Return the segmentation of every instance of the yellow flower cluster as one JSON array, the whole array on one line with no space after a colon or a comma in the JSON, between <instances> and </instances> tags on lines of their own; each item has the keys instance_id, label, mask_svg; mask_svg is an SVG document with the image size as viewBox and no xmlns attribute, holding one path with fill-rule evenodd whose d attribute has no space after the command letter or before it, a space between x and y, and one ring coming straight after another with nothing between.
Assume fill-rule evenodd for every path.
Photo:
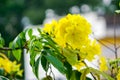
<instances>
[{"instance_id":1,"label":"yellow flower cluster","mask_svg":"<svg viewBox=\"0 0 120 80\"><path fill-rule=\"evenodd\" d=\"M50 34L51 36L51 34L54 35L54 39L56 42L58 44L63 47L65 47L69 45L70 46L75 49L77 48L81 48L81 45L85 44L84 45L88 42L88 37L91 32L91 28L89 23L87 22L85 18L79 15L73 15L69 14L65 17L61 18L58 22L54 21L53 20L51 24L46 24L44 30L46 32Z\"/></svg>"},{"instance_id":2,"label":"yellow flower cluster","mask_svg":"<svg viewBox=\"0 0 120 80\"><path fill-rule=\"evenodd\" d=\"M107 61L106 61L105 57L100 57L100 71L107 71L108 69L107 65Z\"/></svg>"},{"instance_id":3,"label":"yellow flower cluster","mask_svg":"<svg viewBox=\"0 0 120 80\"><path fill-rule=\"evenodd\" d=\"M117 76L116 75L117 80L120 80L120 71L119 69Z\"/></svg>"},{"instance_id":4,"label":"yellow flower cluster","mask_svg":"<svg viewBox=\"0 0 120 80\"><path fill-rule=\"evenodd\" d=\"M22 65L16 63L16 61L13 62L8 59L4 54L0 53L0 68L4 69L6 74L10 74L10 75L14 73L15 73L15 75L23 76L22 75L23 70L20 70L20 66Z\"/></svg>"},{"instance_id":5,"label":"yellow flower cluster","mask_svg":"<svg viewBox=\"0 0 120 80\"><path fill-rule=\"evenodd\" d=\"M90 62L94 57L94 56L101 53L100 46L96 41L97 40L90 39L90 36L92 32L90 23L82 16L78 14L68 14L68 15L62 18L58 21L53 20L52 23L46 24L45 23L45 28L44 26L43 31L47 33L52 37L55 42L63 48L68 48L73 50L77 50L80 52L77 54L74 55L79 55L80 59L84 60L85 59L89 60ZM71 54L73 54L72 52Z\"/></svg>"}]
</instances>

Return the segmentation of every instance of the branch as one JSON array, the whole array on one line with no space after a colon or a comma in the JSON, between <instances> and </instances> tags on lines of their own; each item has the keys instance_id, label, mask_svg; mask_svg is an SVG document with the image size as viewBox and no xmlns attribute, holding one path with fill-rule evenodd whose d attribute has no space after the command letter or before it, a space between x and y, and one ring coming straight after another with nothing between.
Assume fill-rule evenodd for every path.
<instances>
[{"instance_id":1,"label":"branch","mask_svg":"<svg viewBox=\"0 0 120 80\"><path fill-rule=\"evenodd\" d=\"M0 50L4 50L9 51L21 49L25 49L27 47L19 47L14 49L7 47L3 47L1 48L0 49Z\"/></svg>"},{"instance_id":2,"label":"branch","mask_svg":"<svg viewBox=\"0 0 120 80\"><path fill-rule=\"evenodd\" d=\"M97 80L93 73L91 71L90 73L91 75L94 79L95 80ZM84 60L83 62L87 68L89 68L86 62Z\"/></svg>"},{"instance_id":3,"label":"branch","mask_svg":"<svg viewBox=\"0 0 120 80\"><path fill-rule=\"evenodd\" d=\"M115 52L113 49L109 47L99 40L96 39L98 42L107 48L113 52Z\"/></svg>"}]
</instances>

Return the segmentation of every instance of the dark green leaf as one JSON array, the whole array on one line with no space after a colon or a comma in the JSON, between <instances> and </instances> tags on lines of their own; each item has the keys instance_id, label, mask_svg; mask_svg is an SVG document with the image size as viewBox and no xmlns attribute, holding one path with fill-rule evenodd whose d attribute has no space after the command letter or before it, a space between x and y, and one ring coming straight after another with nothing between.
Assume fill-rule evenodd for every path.
<instances>
[{"instance_id":1,"label":"dark green leaf","mask_svg":"<svg viewBox=\"0 0 120 80\"><path fill-rule=\"evenodd\" d=\"M15 58L19 61L20 61L21 57L21 52L23 51L19 49L17 50L12 50L12 52Z\"/></svg>"},{"instance_id":2,"label":"dark green leaf","mask_svg":"<svg viewBox=\"0 0 120 80\"><path fill-rule=\"evenodd\" d=\"M39 79L39 75L38 70L39 72L39 67L40 57L38 57L38 58L35 62L35 74L38 79Z\"/></svg>"},{"instance_id":3,"label":"dark green leaf","mask_svg":"<svg viewBox=\"0 0 120 80\"><path fill-rule=\"evenodd\" d=\"M82 75L82 73L76 70L73 70L72 72L72 76L71 74L70 80L93 80L85 76L87 75L83 76L86 78L85 79L81 79Z\"/></svg>"},{"instance_id":4,"label":"dark green leaf","mask_svg":"<svg viewBox=\"0 0 120 80\"><path fill-rule=\"evenodd\" d=\"M46 44L44 45L48 45L52 47L56 52L60 54L59 50L58 49L55 45L56 44L54 44L44 41L41 41Z\"/></svg>"},{"instance_id":5,"label":"dark green leaf","mask_svg":"<svg viewBox=\"0 0 120 80\"><path fill-rule=\"evenodd\" d=\"M47 60L56 68L62 73L65 74L66 72L66 70L62 62L57 58L51 55L44 55Z\"/></svg>"},{"instance_id":6,"label":"dark green leaf","mask_svg":"<svg viewBox=\"0 0 120 80\"><path fill-rule=\"evenodd\" d=\"M0 80L9 80L9 79L3 76L0 76Z\"/></svg>"},{"instance_id":7,"label":"dark green leaf","mask_svg":"<svg viewBox=\"0 0 120 80\"><path fill-rule=\"evenodd\" d=\"M41 56L41 62L42 68L46 71L48 71L49 66L49 62L47 60L44 56Z\"/></svg>"},{"instance_id":8,"label":"dark green leaf","mask_svg":"<svg viewBox=\"0 0 120 80\"><path fill-rule=\"evenodd\" d=\"M65 60L64 65L66 68L66 74L67 80L70 80L70 78L72 74L72 66L66 61Z\"/></svg>"},{"instance_id":9,"label":"dark green leaf","mask_svg":"<svg viewBox=\"0 0 120 80\"><path fill-rule=\"evenodd\" d=\"M37 28L38 32L41 34L42 33L40 28Z\"/></svg>"},{"instance_id":10,"label":"dark green leaf","mask_svg":"<svg viewBox=\"0 0 120 80\"><path fill-rule=\"evenodd\" d=\"M80 80L81 73L76 70L75 70L71 72L73 73L72 74L70 80Z\"/></svg>"},{"instance_id":11,"label":"dark green leaf","mask_svg":"<svg viewBox=\"0 0 120 80\"><path fill-rule=\"evenodd\" d=\"M4 75L4 69L2 68L0 68L0 75Z\"/></svg>"}]
</instances>

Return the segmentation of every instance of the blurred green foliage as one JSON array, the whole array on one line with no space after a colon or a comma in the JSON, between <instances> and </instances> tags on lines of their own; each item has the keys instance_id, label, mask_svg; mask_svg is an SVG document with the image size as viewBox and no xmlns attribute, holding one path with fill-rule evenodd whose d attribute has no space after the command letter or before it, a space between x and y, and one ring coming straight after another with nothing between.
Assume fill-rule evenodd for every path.
<instances>
[{"instance_id":1,"label":"blurred green foliage","mask_svg":"<svg viewBox=\"0 0 120 80\"><path fill-rule=\"evenodd\" d=\"M8 43L14 39L16 35L22 31L23 29L23 25L21 23L22 18L25 16L27 16L30 20L31 24L35 24L35 25L39 24L43 24L42 23L45 18L45 10L48 9L52 9L56 12L54 13L61 15L69 13L69 10L71 6L78 5L76 6L80 7L84 4L90 5L88 6L92 9L90 10L97 10L97 7L103 7L107 9L103 9L107 12L112 11L110 10L109 10L109 6L107 7L104 5L102 0L11 0L13 1L9 0L0 0L0 33L1 33L3 38L4 38L6 42L5 45L8 46ZM112 0L113 3L117 5L116 8L119 8L118 3L120 0Z\"/></svg>"}]
</instances>

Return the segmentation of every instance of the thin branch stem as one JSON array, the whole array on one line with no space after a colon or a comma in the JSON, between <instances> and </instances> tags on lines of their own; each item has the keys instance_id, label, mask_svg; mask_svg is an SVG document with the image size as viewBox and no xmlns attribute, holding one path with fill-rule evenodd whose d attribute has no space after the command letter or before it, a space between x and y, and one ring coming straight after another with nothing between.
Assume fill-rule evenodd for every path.
<instances>
[{"instance_id":1,"label":"thin branch stem","mask_svg":"<svg viewBox=\"0 0 120 80\"><path fill-rule=\"evenodd\" d=\"M118 50L120 48L120 44L117 48Z\"/></svg>"},{"instance_id":2,"label":"thin branch stem","mask_svg":"<svg viewBox=\"0 0 120 80\"><path fill-rule=\"evenodd\" d=\"M22 48L19 47L14 49L6 47L2 47L1 49L0 47L0 50L2 50L6 51L4 50L9 51L21 49L24 49L26 47L20 47Z\"/></svg>"},{"instance_id":3,"label":"thin branch stem","mask_svg":"<svg viewBox=\"0 0 120 80\"><path fill-rule=\"evenodd\" d=\"M97 80L95 76L94 76L92 72L90 72L90 73L94 79L95 80ZM84 60L83 62L88 69L88 66Z\"/></svg>"},{"instance_id":4,"label":"thin branch stem","mask_svg":"<svg viewBox=\"0 0 120 80\"><path fill-rule=\"evenodd\" d=\"M53 78L53 80L55 80L55 76L52 70L51 64L49 67L50 69L50 75L52 72Z\"/></svg>"},{"instance_id":5,"label":"thin branch stem","mask_svg":"<svg viewBox=\"0 0 120 80\"><path fill-rule=\"evenodd\" d=\"M96 39L98 42L107 48L113 52L115 52L113 49L109 47L99 40Z\"/></svg>"},{"instance_id":6,"label":"thin branch stem","mask_svg":"<svg viewBox=\"0 0 120 80\"><path fill-rule=\"evenodd\" d=\"M118 50L116 42L116 28L115 24L116 20L115 21L116 15L114 15L114 45L115 53L114 51L115 55L115 59L117 59L118 58L117 51ZM117 66L117 72L118 70L118 62L116 62Z\"/></svg>"}]
</instances>

